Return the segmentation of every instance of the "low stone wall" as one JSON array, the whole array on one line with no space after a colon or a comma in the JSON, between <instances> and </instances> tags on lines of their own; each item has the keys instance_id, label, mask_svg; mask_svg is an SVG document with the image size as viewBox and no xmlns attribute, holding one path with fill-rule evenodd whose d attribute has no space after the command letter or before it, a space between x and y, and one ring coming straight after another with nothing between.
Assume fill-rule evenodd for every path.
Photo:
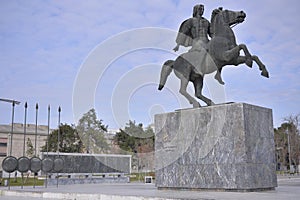
<instances>
[{"instance_id":1,"label":"low stone wall","mask_svg":"<svg viewBox=\"0 0 300 200\"><path fill-rule=\"evenodd\" d=\"M44 152L40 155L42 159L48 158L54 161L54 165L47 173L53 173L76 174L80 174L87 173L85 174L104 173L108 173L110 174L115 173L119 173L119 174L123 173L130 174L131 172L131 155L106 154L94 154L72 153L60 153L58 154L54 152ZM61 165L56 167L56 163L55 161L61 159L61 163L56 162ZM56 168L61 168L57 171Z\"/></svg>"},{"instance_id":2,"label":"low stone wall","mask_svg":"<svg viewBox=\"0 0 300 200\"><path fill-rule=\"evenodd\" d=\"M115 176L117 177L112 177L94 178L57 178L59 179L53 178L47 179L47 184L45 181L45 184L50 185L55 185L59 184L60 185L79 184L92 184L111 183L129 183L130 181L129 177L123 176Z\"/></svg>"}]
</instances>

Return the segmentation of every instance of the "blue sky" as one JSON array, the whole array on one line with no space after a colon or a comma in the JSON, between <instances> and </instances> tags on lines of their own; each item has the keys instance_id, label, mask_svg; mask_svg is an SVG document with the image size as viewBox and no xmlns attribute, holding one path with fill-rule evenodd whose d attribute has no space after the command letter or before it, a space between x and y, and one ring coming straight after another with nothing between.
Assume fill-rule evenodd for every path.
<instances>
[{"instance_id":1,"label":"blue sky","mask_svg":"<svg viewBox=\"0 0 300 200\"><path fill-rule=\"evenodd\" d=\"M39 124L47 124L47 106L51 104L51 126L55 127L57 123L57 107L62 106L61 121L71 124L77 123L78 118L90 108L95 107L99 118L111 128L120 128L130 119L147 125L152 122L154 113L173 111L181 107L191 107L178 93L179 81L172 73L164 91L157 91L157 83L162 62L177 57L172 50L175 45L176 32L181 22L191 16L193 6L197 3L203 3L205 7L204 17L210 19L211 10L220 6L232 10L243 10L247 15L246 20L234 28L238 43L243 43L247 45L251 53L258 55L269 70L270 79L262 78L256 64L250 69L244 65L223 68L224 87L219 86L208 76L203 93L218 102L244 102L273 109L274 127L280 126L285 116L300 114L300 57L300 23L299 0L264 0L258 1L240 0L212 1L176 0L124 0L120 1L106 0L88 0L84 1L74 0L51 1L31 0L26 1L0 0L0 98L15 99L22 102L15 110L15 121L22 124L24 116L24 102L28 101L28 123L35 123L35 104L39 102ZM11 120L11 107L8 103L0 102L0 124L8 124ZM187 50L182 48L180 53Z\"/></svg>"}]
</instances>

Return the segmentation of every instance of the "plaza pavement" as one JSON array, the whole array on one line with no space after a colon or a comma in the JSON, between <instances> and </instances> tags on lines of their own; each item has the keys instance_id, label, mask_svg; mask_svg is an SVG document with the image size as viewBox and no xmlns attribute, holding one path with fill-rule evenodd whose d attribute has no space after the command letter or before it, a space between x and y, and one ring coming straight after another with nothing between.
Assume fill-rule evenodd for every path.
<instances>
[{"instance_id":1,"label":"plaza pavement","mask_svg":"<svg viewBox=\"0 0 300 200\"><path fill-rule=\"evenodd\" d=\"M74 185L70 185L48 186L47 188L39 186L35 188L31 187L25 187L22 189L19 187L11 187L9 191L7 187L0 187L0 200L19 200L22 196L22 200L27 199L37 200L42 199L69 199L78 200L85 199L112 200L169 200L174 199L195 200L199 200L203 199L208 200L261 200L300 200L300 175L288 176L278 176L278 186L274 191L251 192L225 192L203 191L191 191L183 190L177 191L171 190L157 190L154 184L135 183L121 184L96 184Z\"/></svg>"}]
</instances>

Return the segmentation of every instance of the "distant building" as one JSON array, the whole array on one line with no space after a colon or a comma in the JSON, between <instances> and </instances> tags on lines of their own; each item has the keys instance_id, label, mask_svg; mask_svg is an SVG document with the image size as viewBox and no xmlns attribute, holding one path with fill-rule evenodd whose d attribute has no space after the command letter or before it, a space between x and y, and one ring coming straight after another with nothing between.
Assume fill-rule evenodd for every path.
<instances>
[{"instance_id":1,"label":"distant building","mask_svg":"<svg viewBox=\"0 0 300 200\"><path fill-rule=\"evenodd\" d=\"M37 139L37 143L36 145L37 149L36 154L39 155L40 153L41 147L45 145L47 139L48 131L48 126L42 125L38 125L37 130L36 132L36 126L32 124L27 124L26 126L25 147L25 156L29 156L26 153L27 149L28 151L27 141L29 138L33 146L34 149L35 145L35 136ZM24 130L24 125L19 123L14 123L13 135L12 144L12 154L11 156L18 158L22 156L23 156ZM10 146L11 128L11 124L9 125L0 125L0 163L1 163L0 167L0 171L2 171L2 163L5 157L9 156L11 147ZM34 133L37 132L37 134Z\"/></svg>"}]
</instances>

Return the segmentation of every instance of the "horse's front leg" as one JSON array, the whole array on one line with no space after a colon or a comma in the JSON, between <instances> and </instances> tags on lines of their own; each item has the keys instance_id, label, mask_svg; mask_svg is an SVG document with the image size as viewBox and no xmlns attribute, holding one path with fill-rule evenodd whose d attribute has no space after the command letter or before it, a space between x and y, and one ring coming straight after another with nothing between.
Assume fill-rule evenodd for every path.
<instances>
[{"instance_id":1,"label":"horse's front leg","mask_svg":"<svg viewBox=\"0 0 300 200\"><path fill-rule=\"evenodd\" d=\"M246 46L247 45L241 44L239 45L241 49L243 49L246 58L245 63L247 66L252 67L253 61L253 60L258 64L259 68L262 72L261 73L262 76L264 76L268 78L269 76L268 72L265 66L260 60L257 56L253 55L253 57L249 52L249 51Z\"/></svg>"},{"instance_id":2,"label":"horse's front leg","mask_svg":"<svg viewBox=\"0 0 300 200\"><path fill-rule=\"evenodd\" d=\"M246 57L245 64L251 68L252 68L253 60L251 55L246 45L245 44L241 44L239 45L238 45L240 49L241 49L243 50Z\"/></svg>"},{"instance_id":3,"label":"horse's front leg","mask_svg":"<svg viewBox=\"0 0 300 200\"><path fill-rule=\"evenodd\" d=\"M255 61L258 65L261 72L261 75L266 77L269 78L269 74L265 66L256 55L252 55L254 56L251 56L251 59ZM237 66L240 64L244 63L246 62L248 58L245 56L239 56L235 61L233 64Z\"/></svg>"},{"instance_id":4,"label":"horse's front leg","mask_svg":"<svg viewBox=\"0 0 300 200\"><path fill-rule=\"evenodd\" d=\"M229 64L229 62L230 62L235 58L239 56L239 51L241 50L240 46L236 46L224 52L223 57L223 59L225 63L223 63L223 66Z\"/></svg>"},{"instance_id":5,"label":"horse's front leg","mask_svg":"<svg viewBox=\"0 0 300 200\"><path fill-rule=\"evenodd\" d=\"M244 64L246 62L247 58L248 57L242 56L238 56L236 60L234 61L233 65L237 66L241 64Z\"/></svg>"},{"instance_id":6,"label":"horse's front leg","mask_svg":"<svg viewBox=\"0 0 300 200\"><path fill-rule=\"evenodd\" d=\"M256 62L259 67L259 68L262 72L261 71L261 75L266 77L269 78L269 74L265 66L261 61L256 55L253 55L251 58Z\"/></svg>"}]
</instances>

